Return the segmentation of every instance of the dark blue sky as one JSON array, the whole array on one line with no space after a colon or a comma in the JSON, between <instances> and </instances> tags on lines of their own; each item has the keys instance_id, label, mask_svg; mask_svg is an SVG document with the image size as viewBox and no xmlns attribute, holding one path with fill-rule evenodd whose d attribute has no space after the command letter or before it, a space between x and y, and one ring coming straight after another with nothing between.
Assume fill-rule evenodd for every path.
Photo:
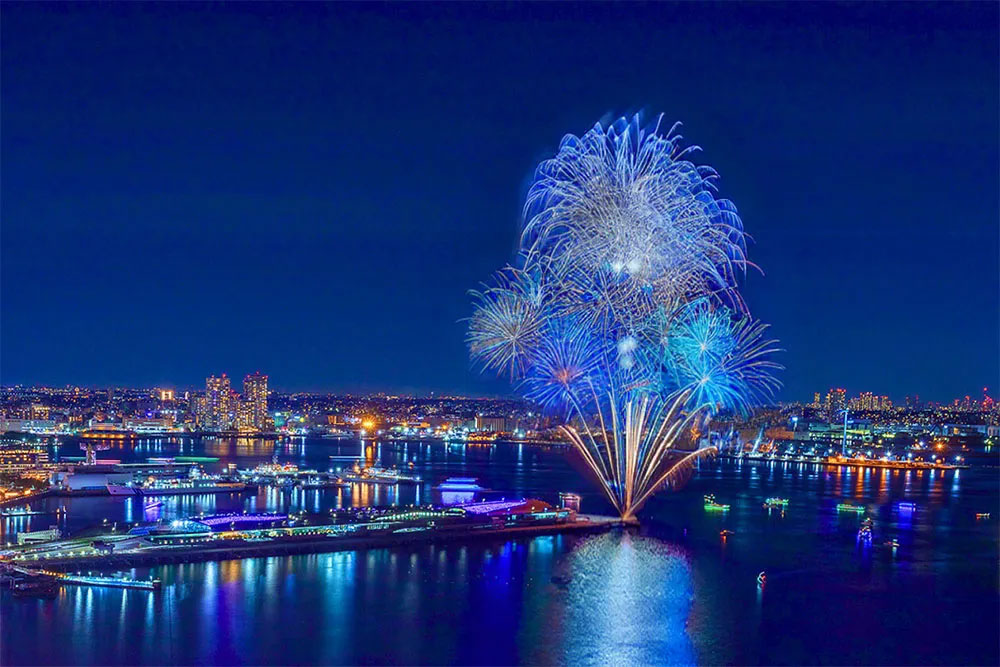
<instances>
[{"instance_id":1,"label":"dark blue sky","mask_svg":"<svg viewBox=\"0 0 1000 667\"><path fill-rule=\"evenodd\" d=\"M506 384L479 378L470 368L463 342L467 292L513 256L523 194L536 162L554 151L563 133L586 131L596 120L640 109L684 121L684 134L722 174L722 194L735 201L755 242L750 254L767 275L751 277L745 291L754 314L770 323L786 349L783 399L802 399L831 385L940 400L998 385L998 14L996 4L795 5L383 5L3 4L2 46L2 383L196 385L212 372L267 371L279 389L506 391Z\"/></svg>"}]
</instances>

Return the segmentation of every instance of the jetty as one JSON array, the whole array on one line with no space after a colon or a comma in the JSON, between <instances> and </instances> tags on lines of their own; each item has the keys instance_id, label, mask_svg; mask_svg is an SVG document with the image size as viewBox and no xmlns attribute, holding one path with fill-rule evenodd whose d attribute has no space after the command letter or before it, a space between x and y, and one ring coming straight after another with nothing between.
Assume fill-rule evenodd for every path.
<instances>
[{"instance_id":1,"label":"jetty","mask_svg":"<svg viewBox=\"0 0 1000 667\"><path fill-rule=\"evenodd\" d=\"M373 518L363 523L302 524L238 529L223 527L217 532L210 531L151 534L141 541L129 540L122 543L123 548L63 550L56 544L43 551L38 548L15 554L13 562L22 567L42 567L48 571L123 569L158 565L330 552L418 545L432 543L458 543L487 540L503 540L549 535L583 535L635 524L616 517L572 514L566 510L535 511L518 515L491 515L490 503L479 503L483 511L478 514L471 510L464 516L436 510L413 509L390 517Z\"/></svg>"}]
</instances>

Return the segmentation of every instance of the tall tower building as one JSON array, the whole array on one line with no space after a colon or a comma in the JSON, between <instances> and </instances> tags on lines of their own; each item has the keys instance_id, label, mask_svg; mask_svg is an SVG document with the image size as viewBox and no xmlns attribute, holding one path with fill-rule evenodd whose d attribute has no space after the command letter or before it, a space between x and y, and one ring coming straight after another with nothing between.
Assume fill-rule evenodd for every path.
<instances>
[{"instance_id":1,"label":"tall tower building","mask_svg":"<svg viewBox=\"0 0 1000 667\"><path fill-rule=\"evenodd\" d=\"M843 409L847 407L846 392L843 388L831 388L827 393L825 398L824 407L829 413L832 413Z\"/></svg>"},{"instance_id":2,"label":"tall tower building","mask_svg":"<svg viewBox=\"0 0 1000 667\"><path fill-rule=\"evenodd\" d=\"M206 388L204 408L205 429L217 431L229 430L233 423L232 415L233 411L232 398L232 392L230 380L224 372L221 377L212 376L206 379Z\"/></svg>"},{"instance_id":3,"label":"tall tower building","mask_svg":"<svg viewBox=\"0 0 1000 667\"><path fill-rule=\"evenodd\" d=\"M268 376L255 371L255 373L245 376L243 383L243 400L246 405L246 419L255 431L261 432L271 430L267 403L268 397Z\"/></svg>"}]
</instances>

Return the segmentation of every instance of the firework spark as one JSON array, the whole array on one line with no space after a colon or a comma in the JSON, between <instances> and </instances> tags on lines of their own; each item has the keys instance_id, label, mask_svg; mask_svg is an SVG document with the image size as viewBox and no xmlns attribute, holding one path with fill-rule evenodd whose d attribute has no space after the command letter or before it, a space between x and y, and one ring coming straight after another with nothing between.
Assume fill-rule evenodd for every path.
<instances>
[{"instance_id":1,"label":"firework spark","mask_svg":"<svg viewBox=\"0 0 1000 667\"><path fill-rule=\"evenodd\" d=\"M637 117L564 138L556 155L540 164L528 193L517 265L500 271L491 285L473 293L475 304L467 338L473 358L486 368L510 376L527 397L550 410L562 410L569 419L563 430L598 479L612 505L628 520L656 490L679 482L699 457L714 453L714 447L697 447L696 431L717 410L747 411L777 389L774 341L765 339L766 327L748 316L736 282L748 266L742 223L732 202L715 197L718 174L709 167L696 165L688 159L695 147L684 148L675 126L662 132L660 122L643 129Z\"/></svg>"}]
</instances>

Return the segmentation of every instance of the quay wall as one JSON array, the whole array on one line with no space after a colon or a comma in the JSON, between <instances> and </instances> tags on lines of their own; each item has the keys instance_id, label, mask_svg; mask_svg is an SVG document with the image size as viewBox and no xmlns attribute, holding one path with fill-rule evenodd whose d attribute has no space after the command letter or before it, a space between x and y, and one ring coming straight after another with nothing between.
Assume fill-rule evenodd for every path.
<instances>
[{"instance_id":1,"label":"quay wall","mask_svg":"<svg viewBox=\"0 0 1000 667\"><path fill-rule=\"evenodd\" d=\"M587 520L556 524L471 530L467 532L438 532L412 533L389 535L367 535L355 537L312 537L301 539L282 539L261 543L234 540L228 543L212 543L208 545L194 545L181 549L174 547L129 553L111 554L99 556L44 560L37 563L21 561L21 565L27 567L43 566L47 570L58 571L111 568L116 569L209 561L220 561L262 557L283 556L441 543L451 543L563 534L585 534L605 531L625 524L617 518L592 516Z\"/></svg>"}]
</instances>

